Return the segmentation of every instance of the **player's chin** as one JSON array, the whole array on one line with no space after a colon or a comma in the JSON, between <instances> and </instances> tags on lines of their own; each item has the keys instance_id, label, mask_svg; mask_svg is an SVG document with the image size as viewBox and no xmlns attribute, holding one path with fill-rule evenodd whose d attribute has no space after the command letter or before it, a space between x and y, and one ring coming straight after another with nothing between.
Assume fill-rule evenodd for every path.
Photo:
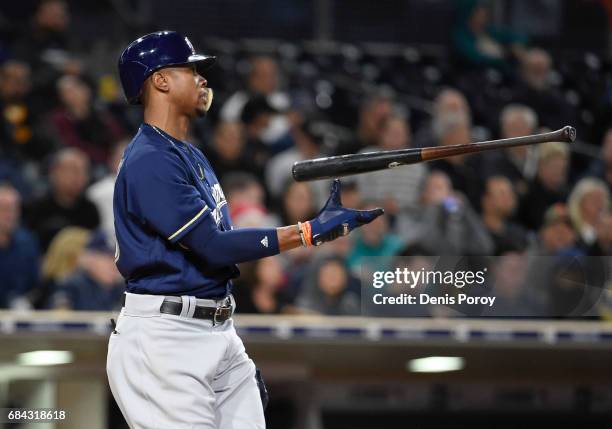
<instances>
[{"instance_id":1,"label":"player's chin","mask_svg":"<svg viewBox=\"0 0 612 429\"><path fill-rule=\"evenodd\" d=\"M195 110L195 116L198 117L203 117L207 115L207 113L206 106L198 105Z\"/></svg>"},{"instance_id":2,"label":"player's chin","mask_svg":"<svg viewBox=\"0 0 612 429\"><path fill-rule=\"evenodd\" d=\"M197 117L201 117L206 116L209 106L206 97L200 97L197 103L195 108L195 112Z\"/></svg>"}]
</instances>

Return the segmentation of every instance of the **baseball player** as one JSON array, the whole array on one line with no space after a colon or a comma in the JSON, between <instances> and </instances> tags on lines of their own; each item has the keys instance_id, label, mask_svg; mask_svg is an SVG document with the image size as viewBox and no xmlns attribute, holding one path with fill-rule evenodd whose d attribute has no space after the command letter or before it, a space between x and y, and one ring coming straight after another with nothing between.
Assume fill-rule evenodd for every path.
<instances>
[{"instance_id":1,"label":"baseball player","mask_svg":"<svg viewBox=\"0 0 612 429\"><path fill-rule=\"evenodd\" d=\"M123 90L130 103L144 105L144 121L123 156L114 191L115 230L117 239L116 263L127 284L123 307L109 341L107 371L111 390L130 428L147 429L264 428L265 387L234 328L232 318L234 303L231 293L231 279L238 276L237 263L270 256L300 246L318 245L341 236L381 215L382 209L359 211L341 207L339 180L333 183L330 198L316 218L287 227L233 229L225 197L212 168L204 154L187 142L189 123L209 110L213 94L202 73L215 62L215 57L196 54L190 40L176 32L164 31L145 35L132 42L121 54L118 65Z\"/></svg>"}]
</instances>

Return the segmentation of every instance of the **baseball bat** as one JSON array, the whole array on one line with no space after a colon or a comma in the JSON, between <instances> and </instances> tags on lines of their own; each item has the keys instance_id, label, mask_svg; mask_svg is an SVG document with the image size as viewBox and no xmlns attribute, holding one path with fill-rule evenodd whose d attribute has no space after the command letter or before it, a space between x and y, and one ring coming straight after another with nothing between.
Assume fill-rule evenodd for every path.
<instances>
[{"instance_id":1,"label":"baseball bat","mask_svg":"<svg viewBox=\"0 0 612 429\"><path fill-rule=\"evenodd\" d=\"M564 142L569 143L574 141L576 137L576 129L570 126L566 126L558 130L550 132L519 137L447 146L405 149L362 153L327 157L295 162L292 168L292 175L296 181L305 181L340 177L394 168L401 166L440 159L458 155L468 154L498 149L552 142Z\"/></svg>"}]
</instances>

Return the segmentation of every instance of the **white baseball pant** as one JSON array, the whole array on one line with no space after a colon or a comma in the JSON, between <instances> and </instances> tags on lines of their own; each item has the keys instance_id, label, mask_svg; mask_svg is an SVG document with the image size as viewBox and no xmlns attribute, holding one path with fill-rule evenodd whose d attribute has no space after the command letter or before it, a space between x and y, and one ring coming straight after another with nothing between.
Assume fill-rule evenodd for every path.
<instances>
[{"instance_id":1,"label":"white baseball pant","mask_svg":"<svg viewBox=\"0 0 612 429\"><path fill-rule=\"evenodd\" d=\"M107 373L112 393L130 428L137 429L265 429L265 423L260 395L255 376L255 365L246 353L242 341L236 333L232 319L213 327L212 321L191 318L189 314L182 314L178 316L159 313L164 296L126 294L126 301L117 321L117 325L109 340L107 360ZM194 308L195 297L183 297L183 308Z\"/></svg>"}]
</instances>

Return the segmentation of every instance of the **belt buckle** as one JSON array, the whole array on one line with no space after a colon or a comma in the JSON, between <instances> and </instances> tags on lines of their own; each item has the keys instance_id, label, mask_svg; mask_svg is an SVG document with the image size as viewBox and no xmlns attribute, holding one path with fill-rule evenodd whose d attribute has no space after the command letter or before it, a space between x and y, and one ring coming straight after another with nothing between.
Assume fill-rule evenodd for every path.
<instances>
[{"instance_id":1,"label":"belt buckle","mask_svg":"<svg viewBox=\"0 0 612 429\"><path fill-rule=\"evenodd\" d=\"M218 318L223 316L227 310L228 311L229 311L231 317L231 300L228 296L222 304L217 305L213 317L213 326L215 326L220 323L222 323L227 320L230 318L226 317L223 321L218 320Z\"/></svg>"}]
</instances>

